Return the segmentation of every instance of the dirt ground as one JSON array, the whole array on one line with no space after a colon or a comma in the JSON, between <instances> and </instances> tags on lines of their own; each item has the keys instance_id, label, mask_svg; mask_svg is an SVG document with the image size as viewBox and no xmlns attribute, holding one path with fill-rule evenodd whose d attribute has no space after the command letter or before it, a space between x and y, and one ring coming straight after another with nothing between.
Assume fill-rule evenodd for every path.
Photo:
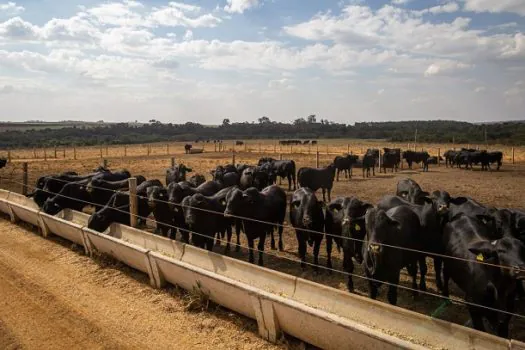
<instances>
[{"instance_id":1,"label":"dirt ground","mask_svg":"<svg viewBox=\"0 0 525 350\"><path fill-rule=\"evenodd\" d=\"M80 253L80 249L63 240L56 238L47 241L24 227L13 225L2 216L0 223L0 342L0 349L70 349L74 348L95 349L211 349L285 349L289 344L285 343L275 346L257 337L257 323L212 305L207 312L186 311L187 299L182 292L173 287L161 290L150 288L146 276L116 263L102 259L94 260Z\"/></svg>"},{"instance_id":2,"label":"dirt ground","mask_svg":"<svg viewBox=\"0 0 525 350\"><path fill-rule=\"evenodd\" d=\"M509 164L508 150L502 170L493 172L469 171L448 168L431 164L429 172L423 174L417 166L412 170L405 169L396 173L378 174L374 178L362 179L361 169L354 169L354 176L350 181L343 178L333 186L332 198L339 196L356 196L365 201L375 204L383 195L395 193L396 184L401 178L410 177L417 181L425 190L431 191L439 189L449 191L452 196L470 196L485 204L500 207L525 208L523 197L525 190L525 163ZM297 262L297 244L294 231L290 228L286 228L284 234L285 252L271 250L267 239L265 262L264 266L344 290L346 289L346 276L341 273L322 270L316 275L310 267L303 271ZM111 154L123 154L122 150L109 149L108 157L104 155L112 169L128 169L135 175L141 174L150 179L157 178L164 182L165 170L170 164L170 156L166 154L166 147L158 145L150 151L150 156L131 153L131 146L127 153L128 157L111 156ZM70 170L86 173L101 163L99 147L76 151L83 156L81 160L68 159L36 160L29 159L29 184L33 186L38 176ZM209 179L209 171L217 165L230 163L232 158L231 153L223 152L213 152L213 144L210 152L189 155L181 154L179 147L175 156L178 162L182 162L192 168L194 173L204 174ZM417 312L430 315L444 302L438 296L420 295L414 300L411 291L399 290L398 305ZM462 324L469 319L466 308L455 302L435 317ZM303 146L303 153L283 154L283 159L294 159L298 169L303 166L315 166L315 151ZM349 149L358 154L370 144L341 143L328 145L330 154L334 150L343 153ZM273 156L278 159L278 154L267 154L251 152L237 152L236 163L256 163L261 156ZM513 318L511 332L512 338L525 340L525 318ZM3 178L22 179L20 160L16 160L0 173ZM432 262L428 260L429 268L427 283L430 293L439 294L435 286ZM237 324L241 328L247 328L247 323L251 330L246 337L251 336L253 347L257 346L254 324L244 319ZM366 280L354 277L356 293L366 296L368 290ZM334 248L333 257L334 269L342 270L342 257ZM4 180L0 187L21 192L21 185ZM333 160L334 155L320 153L320 165L324 166ZM129 296L135 302L144 302L144 296L137 292L133 292L130 286ZM448 145L424 145L423 147L444 152ZM280 147L263 142L261 149L270 152ZM463 298L462 292L451 283L451 293L458 298ZM247 251L243 250L239 253L232 253L232 257L247 260ZM325 267L326 248L323 240L320 262ZM410 287L410 283L404 271L400 284ZM90 260L77 256L82 262L77 262L76 268L79 269ZM383 286L379 299L386 302L386 290ZM196 315L181 314L191 323ZM358 266L353 273L363 276L363 270ZM239 341L236 347L243 346L249 342ZM247 246L246 240L242 236L240 244ZM150 288L140 284L137 288L142 290ZM525 311L521 305L518 313L525 315ZM306 258L311 262L311 247ZM36 239L43 244L50 244L46 240ZM523 150L519 149L515 153L521 157ZM215 252L222 252L222 247L215 247ZM49 264L48 268L52 271L54 264ZM252 146L253 151L258 151L257 146ZM94 279L94 286L101 281ZM151 290L153 294L164 293ZM287 189L287 184L284 180L283 187ZM321 143L320 152L325 147ZM173 303L181 302L174 298ZM212 320L216 315L210 314ZM149 333L142 330L138 333Z\"/></svg>"}]
</instances>

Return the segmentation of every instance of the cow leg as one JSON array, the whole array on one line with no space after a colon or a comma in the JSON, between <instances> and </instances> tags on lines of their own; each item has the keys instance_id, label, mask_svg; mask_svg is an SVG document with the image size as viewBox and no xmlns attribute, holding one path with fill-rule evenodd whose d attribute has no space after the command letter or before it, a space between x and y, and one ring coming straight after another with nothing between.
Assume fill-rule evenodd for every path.
<instances>
[{"instance_id":1,"label":"cow leg","mask_svg":"<svg viewBox=\"0 0 525 350\"><path fill-rule=\"evenodd\" d=\"M328 202L331 202L331 188L328 188L327 190L328 198Z\"/></svg>"},{"instance_id":2,"label":"cow leg","mask_svg":"<svg viewBox=\"0 0 525 350\"><path fill-rule=\"evenodd\" d=\"M469 305L468 308L471 317L473 328L477 330L484 331L485 331L485 329L483 321L483 311L478 307Z\"/></svg>"},{"instance_id":3,"label":"cow leg","mask_svg":"<svg viewBox=\"0 0 525 350\"><path fill-rule=\"evenodd\" d=\"M443 289L443 283L441 274L442 270L442 258L438 257L434 257L434 266L436 282L436 287L437 285L438 290L442 291Z\"/></svg>"},{"instance_id":4,"label":"cow leg","mask_svg":"<svg viewBox=\"0 0 525 350\"><path fill-rule=\"evenodd\" d=\"M362 170L363 178L365 178L365 167L363 167Z\"/></svg>"},{"instance_id":5,"label":"cow leg","mask_svg":"<svg viewBox=\"0 0 525 350\"><path fill-rule=\"evenodd\" d=\"M339 181L339 177L340 171L338 168L336 171L336 181L338 182Z\"/></svg>"},{"instance_id":6,"label":"cow leg","mask_svg":"<svg viewBox=\"0 0 525 350\"><path fill-rule=\"evenodd\" d=\"M422 291L426 291L427 290L426 285L426 280L427 268L425 256L421 255L419 259L420 279L419 289Z\"/></svg>"},{"instance_id":7,"label":"cow leg","mask_svg":"<svg viewBox=\"0 0 525 350\"><path fill-rule=\"evenodd\" d=\"M326 243L327 261L327 268L332 269L332 263L331 259L332 245L333 240L332 236L327 234L326 237ZM331 271L327 271L330 273L331 273Z\"/></svg>"},{"instance_id":8,"label":"cow leg","mask_svg":"<svg viewBox=\"0 0 525 350\"><path fill-rule=\"evenodd\" d=\"M322 188L323 201L326 202L325 193L326 192L325 188Z\"/></svg>"},{"instance_id":9,"label":"cow leg","mask_svg":"<svg viewBox=\"0 0 525 350\"><path fill-rule=\"evenodd\" d=\"M240 233L241 229L242 221L238 220L236 220L236 237L237 237L235 250L236 252L240 252L241 245L240 244Z\"/></svg>"},{"instance_id":10,"label":"cow leg","mask_svg":"<svg viewBox=\"0 0 525 350\"><path fill-rule=\"evenodd\" d=\"M375 175L375 166L372 166L372 171L374 177Z\"/></svg>"},{"instance_id":11,"label":"cow leg","mask_svg":"<svg viewBox=\"0 0 525 350\"><path fill-rule=\"evenodd\" d=\"M266 234L262 234L259 238L258 249L259 256L258 260L258 264L259 266L263 266L263 257L264 249Z\"/></svg>"},{"instance_id":12,"label":"cow leg","mask_svg":"<svg viewBox=\"0 0 525 350\"><path fill-rule=\"evenodd\" d=\"M353 169L354 168L350 167L349 172L349 179L351 179L353 174Z\"/></svg>"},{"instance_id":13,"label":"cow leg","mask_svg":"<svg viewBox=\"0 0 525 350\"><path fill-rule=\"evenodd\" d=\"M411 259L411 263L407 264L406 268L409 274L412 278L412 283L413 297L416 298L418 294L417 275L417 269L418 263L417 265L418 260L416 259Z\"/></svg>"},{"instance_id":14,"label":"cow leg","mask_svg":"<svg viewBox=\"0 0 525 350\"><path fill-rule=\"evenodd\" d=\"M343 270L349 273L348 277L347 286L348 290L353 293L354 289L354 288L352 276L354 270L354 266L351 254L344 251L343 252Z\"/></svg>"},{"instance_id":15,"label":"cow leg","mask_svg":"<svg viewBox=\"0 0 525 350\"><path fill-rule=\"evenodd\" d=\"M306 263L305 265L306 259L306 244L305 233L299 230L296 230L296 235L298 243L298 254L301 260L301 268L304 270L306 267Z\"/></svg>"},{"instance_id":16,"label":"cow leg","mask_svg":"<svg viewBox=\"0 0 525 350\"><path fill-rule=\"evenodd\" d=\"M320 239L318 237L314 242L313 252L314 258L314 267L313 267L315 272L318 273L319 269L318 267L319 263L319 254L322 237L322 235Z\"/></svg>"},{"instance_id":17,"label":"cow leg","mask_svg":"<svg viewBox=\"0 0 525 350\"><path fill-rule=\"evenodd\" d=\"M276 250L276 247L274 235L274 227L272 226L271 225L268 231L269 235L270 233L271 239L271 248L272 250Z\"/></svg>"},{"instance_id":18,"label":"cow leg","mask_svg":"<svg viewBox=\"0 0 525 350\"><path fill-rule=\"evenodd\" d=\"M279 175L278 174L279 180L279 185L282 185L282 177Z\"/></svg>"},{"instance_id":19,"label":"cow leg","mask_svg":"<svg viewBox=\"0 0 525 350\"><path fill-rule=\"evenodd\" d=\"M208 251L212 251L213 250L214 242L215 235L213 233L211 236L203 238L205 239L205 244L206 248Z\"/></svg>"},{"instance_id":20,"label":"cow leg","mask_svg":"<svg viewBox=\"0 0 525 350\"><path fill-rule=\"evenodd\" d=\"M254 262L254 242L253 238L249 237L248 238L249 256L249 262L253 264Z\"/></svg>"},{"instance_id":21,"label":"cow leg","mask_svg":"<svg viewBox=\"0 0 525 350\"><path fill-rule=\"evenodd\" d=\"M231 244L230 246L232 235L232 228L228 223L227 229L226 227L227 235L227 243L225 247L224 254L226 255L230 252L231 248Z\"/></svg>"},{"instance_id":22,"label":"cow leg","mask_svg":"<svg viewBox=\"0 0 525 350\"><path fill-rule=\"evenodd\" d=\"M396 273L392 275L394 276L391 276L391 280L388 282L390 283L387 295L388 302L392 305L396 305L397 303L397 292L399 281L400 276L399 275L399 271Z\"/></svg>"},{"instance_id":23,"label":"cow leg","mask_svg":"<svg viewBox=\"0 0 525 350\"><path fill-rule=\"evenodd\" d=\"M220 231L216 233L216 237L214 237L215 239L215 245L220 246L221 244L221 239L224 238L224 232L222 231Z\"/></svg>"},{"instance_id":24,"label":"cow leg","mask_svg":"<svg viewBox=\"0 0 525 350\"><path fill-rule=\"evenodd\" d=\"M377 298L378 292L378 287L377 282L373 281L369 279L368 281L369 283L369 296L370 298L375 300ZM370 278L372 276L368 276L368 273L367 276L368 277Z\"/></svg>"}]
</instances>

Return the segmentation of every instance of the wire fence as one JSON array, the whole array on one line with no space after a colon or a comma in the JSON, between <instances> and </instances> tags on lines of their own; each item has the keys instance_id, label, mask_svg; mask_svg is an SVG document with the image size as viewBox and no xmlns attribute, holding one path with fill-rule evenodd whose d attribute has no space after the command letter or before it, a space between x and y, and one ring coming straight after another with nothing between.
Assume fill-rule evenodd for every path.
<instances>
[{"instance_id":1,"label":"wire fence","mask_svg":"<svg viewBox=\"0 0 525 350\"><path fill-rule=\"evenodd\" d=\"M299 260L250 247L232 242L213 236L214 237L197 232L191 230L185 227L181 227L171 224L157 221L148 217L141 216L135 213L131 213L121 207L113 207L110 209L144 220L149 220L157 225L159 224L177 230L184 231L190 234L232 245L251 251L260 253L297 264L303 264L328 271L337 273L347 277L354 277L371 282L383 284L389 286L446 300L458 304L480 308L513 316L518 318L525 319L525 315L511 312L475 303L461 299L421 290L402 285L389 282L336 269L321 265L317 265L309 262ZM98 205L92 202L51 192L43 189L39 189L35 186L27 185L34 190L40 190L52 195L59 195L64 198L77 201L92 206ZM466 262L473 262L501 268L509 268L511 267L485 263L481 261L464 259L458 258L458 260L462 260ZM205 209L194 207L189 207L196 210L203 210L218 215L225 215L221 212L211 211ZM231 216L242 220L252 220L254 219L238 216ZM13 179L8 179L4 178L4 180L24 185L24 184ZM400 249L406 249L405 247L384 245L388 247ZM117 193L123 191L112 190L100 187L98 188ZM255 221L271 225L275 223L256 220ZM309 230L313 233L322 234L326 235L326 233ZM447 256L443 255L444 258L456 258L458 257ZM145 200L147 197L140 196L136 196ZM366 242L366 240L357 240L361 242ZM420 253L427 253L420 251L413 251ZM188 207L181 204L178 204L182 207ZM343 237L346 239L352 239L349 237Z\"/></svg>"}]
</instances>

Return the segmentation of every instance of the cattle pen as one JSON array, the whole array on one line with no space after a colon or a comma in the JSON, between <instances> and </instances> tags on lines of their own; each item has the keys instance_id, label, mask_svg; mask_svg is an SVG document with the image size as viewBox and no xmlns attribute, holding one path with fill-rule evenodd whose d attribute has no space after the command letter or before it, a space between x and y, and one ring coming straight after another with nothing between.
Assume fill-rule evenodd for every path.
<instances>
[{"instance_id":1,"label":"cattle pen","mask_svg":"<svg viewBox=\"0 0 525 350\"><path fill-rule=\"evenodd\" d=\"M413 149L413 145L370 142L360 144L346 140L331 144L321 140L318 145L282 146L270 141L255 141L237 145L233 143L221 152L215 151L212 145L202 144L202 154L183 154L183 144L79 148L63 150L11 150L8 155L12 163L2 174L2 187L15 192L1 192L0 208L14 220L26 221L40 228L44 235L57 234L82 246L87 254L97 251L107 252L124 263L147 274L152 285L159 288L167 282L192 290L197 284L218 303L257 321L259 334L265 338L274 341L281 330L322 348L340 348L349 343L357 348L398 347L410 348L425 347L454 348L522 348L518 340L509 341L471 330L448 322L458 318L458 309L441 316L442 320L427 316L442 304L442 300L430 302L422 308L410 304L407 298L401 303L404 309L377 302L337 289L341 288L341 276L315 275L309 271L298 273L293 262L280 262L280 256L295 257L295 247L292 240L285 241L288 250L269 259L268 269L250 265L230 257L204 252L199 249L121 225L113 225L105 236L85 228L87 217L80 213L65 211L55 217L45 215L24 198L15 194L31 186L39 175L70 169L85 171L93 168L105 159L111 168L125 168L152 178L162 178L172 156L203 174L215 165L231 161L252 163L261 155L295 159L300 165L321 166L332 160L333 156L345 153L363 154L369 147L400 147ZM415 169L393 174L382 174L373 179L363 180L357 172L351 180L343 179L335 185L335 193L339 195L356 194L365 199L375 202L379 193L391 191L393 180L403 176L414 176L428 188L444 187L456 192L471 191L482 201L499 205L522 207L520 192L514 193L523 183L523 148L490 146L504 152L504 164L501 172L488 173L477 171L467 173L456 169L445 169L443 163L433 166L429 174L422 174ZM417 145L435 156L455 146L449 145L424 145ZM301 317L309 320L310 328L292 321ZM337 339L341 342L326 343L326 338ZM28 171L24 172L23 163L28 163ZM454 145L459 148L477 145ZM524 340L519 331L516 339Z\"/></svg>"}]
</instances>

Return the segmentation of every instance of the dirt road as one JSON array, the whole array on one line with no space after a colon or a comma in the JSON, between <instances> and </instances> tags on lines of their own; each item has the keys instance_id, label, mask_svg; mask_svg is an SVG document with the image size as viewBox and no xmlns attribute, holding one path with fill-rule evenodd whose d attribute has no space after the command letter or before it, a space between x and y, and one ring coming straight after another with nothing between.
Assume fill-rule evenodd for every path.
<instances>
[{"instance_id":1,"label":"dirt road","mask_svg":"<svg viewBox=\"0 0 525 350\"><path fill-rule=\"evenodd\" d=\"M58 239L46 240L26 228L11 224L4 217L0 217L0 349L128 349L132 348L179 349L278 349L286 346L276 347L258 338L255 323L240 316L221 309L209 310L205 312L190 312L185 310L185 300L176 289L155 290L147 285L147 277L130 269L102 259L93 260L83 255L79 249L71 249L71 244Z\"/></svg>"}]
</instances>

